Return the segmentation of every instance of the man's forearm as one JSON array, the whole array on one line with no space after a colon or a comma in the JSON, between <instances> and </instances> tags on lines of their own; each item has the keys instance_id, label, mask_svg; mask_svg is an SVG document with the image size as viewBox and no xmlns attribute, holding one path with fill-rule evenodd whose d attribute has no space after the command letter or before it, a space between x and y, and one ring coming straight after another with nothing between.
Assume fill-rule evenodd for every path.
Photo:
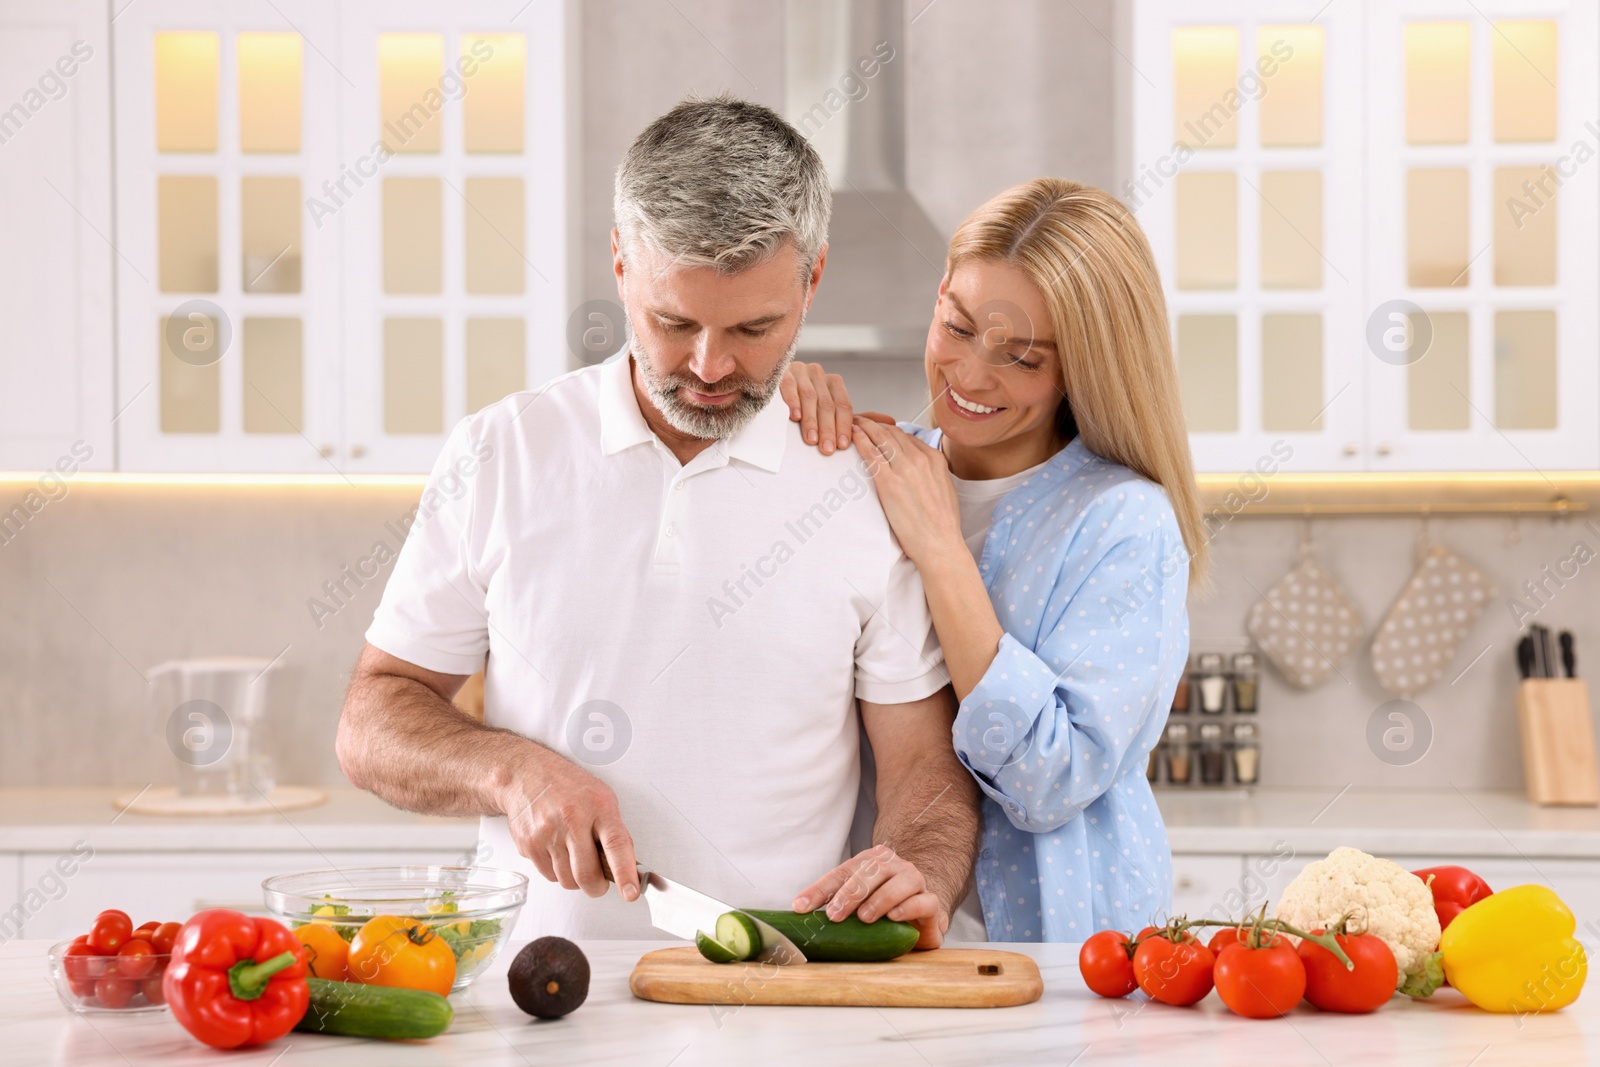
<instances>
[{"instance_id":1,"label":"man's forearm","mask_svg":"<svg viewBox=\"0 0 1600 1067\"><path fill-rule=\"evenodd\" d=\"M887 782L880 777L878 785L878 812L873 831L873 844L886 844L920 870L930 890L936 894L953 915L966 894L974 868L980 833L979 797L975 783L952 751L924 759L911 774L904 775L904 781Z\"/></svg>"},{"instance_id":2,"label":"man's forearm","mask_svg":"<svg viewBox=\"0 0 1600 1067\"><path fill-rule=\"evenodd\" d=\"M403 809L428 814L461 816L502 814L504 786L519 772L537 774L543 759L555 755L522 735L478 723L418 680L392 675L368 675L353 682L340 722L337 747L341 766L352 783Z\"/></svg>"}]
</instances>

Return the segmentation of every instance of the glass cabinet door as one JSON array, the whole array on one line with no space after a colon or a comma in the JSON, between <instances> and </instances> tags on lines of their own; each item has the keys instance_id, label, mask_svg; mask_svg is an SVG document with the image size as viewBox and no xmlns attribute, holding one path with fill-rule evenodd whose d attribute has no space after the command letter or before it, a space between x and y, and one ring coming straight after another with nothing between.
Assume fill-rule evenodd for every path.
<instances>
[{"instance_id":1,"label":"glass cabinet door","mask_svg":"<svg viewBox=\"0 0 1600 1067\"><path fill-rule=\"evenodd\" d=\"M345 241L347 302L344 378L348 470L370 472L429 470L448 432L462 417L517 391L541 384L566 370L565 149L562 6L557 0L535 0L510 25L506 21L516 9L480 2L443 6L420 2L342 7L340 64L346 73L343 154L358 161L362 181L329 221Z\"/></svg>"},{"instance_id":2,"label":"glass cabinet door","mask_svg":"<svg viewBox=\"0 0 1600 1067\"><path fill-rule=\"evenodd\" d=\"M1600 325L1595 293L1600 280L1594 117L1600 90L1595 61L1600 45L1596 6L1586 0L1529 6L1500 0L1445 18L1436 4L1402 0L1369 7L1369 86L1379 79L1395 85L1394 106L1371 111L1367 175L1373 206L1367 303L1384 319L1372 331L1382 338L1370 375L1372 470L1503 470L1529 472L1593 468L1600 460L1600 365L1594 351Z\"/></svg>"}]
</instances>

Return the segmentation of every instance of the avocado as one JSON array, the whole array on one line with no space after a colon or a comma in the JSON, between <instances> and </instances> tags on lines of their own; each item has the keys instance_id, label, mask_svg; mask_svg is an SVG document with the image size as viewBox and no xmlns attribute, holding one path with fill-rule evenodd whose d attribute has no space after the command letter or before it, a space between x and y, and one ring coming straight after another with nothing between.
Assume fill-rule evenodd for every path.
<instances>
[{"instance_id":1,"label":"avocado","mask_svg":"<svg viewBox=\"0 0 1600 1067\"><path fill-rule=\"evenodd\" d=\"M509 991L517 1006L526 1013L540 1018L559 1019L577 1008L586 1000L590 979L590 963L577 945L564 938L546 935L524 946L511 963L508 973Z\"/></svg>"}]
</instances>

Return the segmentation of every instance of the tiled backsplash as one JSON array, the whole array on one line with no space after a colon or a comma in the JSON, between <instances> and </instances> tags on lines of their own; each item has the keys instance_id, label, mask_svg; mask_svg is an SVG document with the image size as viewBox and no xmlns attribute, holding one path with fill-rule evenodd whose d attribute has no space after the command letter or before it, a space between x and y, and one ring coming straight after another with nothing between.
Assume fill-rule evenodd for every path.
<instances>
[{"instance_id":1,"label":"tiled backsplash","mask_svg":"<svg viewBox=\"0 0 1600 1067\"><path fill-rule=\"evenodd\" d=\"M0 614L0 675L8 682L0 786L170 782L172 762L148 703L142 671L168 658L214 655L283 656L271 700L270 747L283 781L319 783L340 781L332 741L344 686L388 570L367 581L348 577L379 541L393 546L397 522L416 501L414 489L363 487L133 487L84 484L73 487L0 549L0 583L9 609ZM1263 669L1260 693L1263 785L1521 787L1521 766L1514 710L1516 619L1507 601L1516 594L1541 622L1575 633L1579 675L1600 664L1600 633L1594 603L1600 568L1568 564L1579 541L1600 550L1600 537L1580 519L1433 518L1429 534L1486 569L1500 593L1477 623L1442 681L1415 699L1431 722L1432 742L1424 757L1404 767L1380 760L1367 745L1368 718L1389 696L1377 687L1363 646L1322 688L1296 691L1271 667ZM1300 520L1239 519L1224 526L1214 542L1215 593L1191 608L1192 649L1231 651L1244 647L1244 618L1252 601L1294 563L1302 529ZM1418 520L1388 517L1324 519L1313 524L1316 551L1375 627L1412 570ZM1523 588L1531 580L1550 590L1535 602Z\"/></svg>"}]
</instances>

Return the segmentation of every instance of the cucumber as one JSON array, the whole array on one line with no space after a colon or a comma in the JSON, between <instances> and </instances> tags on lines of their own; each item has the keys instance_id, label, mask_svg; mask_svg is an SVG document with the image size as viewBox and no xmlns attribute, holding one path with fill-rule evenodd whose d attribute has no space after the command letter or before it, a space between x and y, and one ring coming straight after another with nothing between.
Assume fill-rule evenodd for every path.
<instances>
[{"instance_id":1,"label":"cucumber","mask_svg":"<svg viewBox=\"0 0 1600 1067\"><path fill-rule=\"evenodd\" d=\"M310 996L309 1008L294 1029L300 1031L386 1039L420 1039L434 1037L444 1032L453 1021L453 1008L447 999L433 992L320 979L311 977L307 979Z\"/></svg>"},{"instance_id":2,"label":"cucumber","mask_svg":"<svg viewBox=\"0 0 1600 1067\"><path fill-rule=\"evenodd\" d=\"M768 924L790 939L811 962L875 962L893 959L910 952L919 939L919 931L910 924L884 919L867 924L853 914L838 922L831 921L823 910L806 913L744 908L748 915Z\"/></svg>"},{"instance_id":3,"label":"cucumber","mask_svg":"<svg viewBox=\"0 0 1600 1067\"><path fill-rule=\"evenodd\" d=\"M762 942L760 932L754 920L748 916L738 912L730 912L722 915L717 919L715 926L716 939L734 953L739 960L748 960L761 952Z\"/></svg>"},{"instance_id":4,"label":"cucumber","mask_svg":"<svg viewBox=\"0 0 1600 1067\"><path fill-rule=\"evenodd\" d=\"M736 962L743 958L735 953L730 947L720 942L703 931L697 931L695 942L698 949L704 958L712 963L721 964Z\"/></svg>"}]
</instances>

